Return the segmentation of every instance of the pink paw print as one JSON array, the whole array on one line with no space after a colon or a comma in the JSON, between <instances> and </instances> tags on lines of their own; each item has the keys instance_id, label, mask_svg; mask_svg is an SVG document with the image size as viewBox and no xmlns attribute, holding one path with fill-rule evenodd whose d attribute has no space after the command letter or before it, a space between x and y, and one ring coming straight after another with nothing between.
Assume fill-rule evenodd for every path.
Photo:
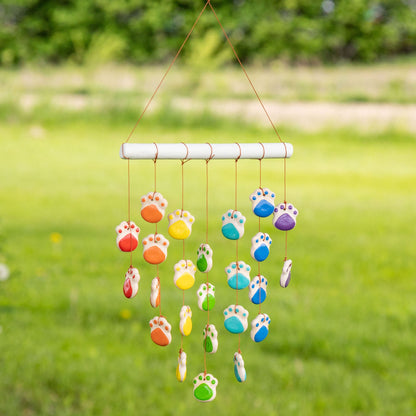
<instances>
[{"instance_id":1,"label":"pink paw print","mask_svg":"<svg viewBox=\"0 0 416 416\"><path fill-rule=\"evenodd\" d=\"M129 252L133 251L137 248L138 244L138 236L140 232L140 228L132 221L129 222L123 221L116 227L117 237L116 241L118 246L121 251L125 252Z\"/></svg>"}]
</instances>

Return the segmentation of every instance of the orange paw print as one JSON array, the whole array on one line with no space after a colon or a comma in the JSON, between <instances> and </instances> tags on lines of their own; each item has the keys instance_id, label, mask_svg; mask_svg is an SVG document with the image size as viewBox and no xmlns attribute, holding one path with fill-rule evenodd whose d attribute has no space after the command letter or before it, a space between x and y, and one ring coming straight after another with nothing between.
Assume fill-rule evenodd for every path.
<instances>
[{"instance_id":1,"label":"orange paw print","mask_svg":"<svg viewBox=\"0 0 416 416\"><path fill-rule=\"evenodd\" d=\"M159 264L166 260L167 254L167 249L169 245L169 241L161 234L151 234L144 238L142 242L143 246L143 256L146 261L151 264Z\"/></svg>"}]
</instances>

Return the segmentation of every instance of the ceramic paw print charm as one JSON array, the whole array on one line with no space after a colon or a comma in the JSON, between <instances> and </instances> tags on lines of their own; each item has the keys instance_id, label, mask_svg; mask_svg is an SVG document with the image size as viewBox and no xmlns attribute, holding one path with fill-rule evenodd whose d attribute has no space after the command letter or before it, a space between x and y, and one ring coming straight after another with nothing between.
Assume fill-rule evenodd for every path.
<instances>
[{"instance_id":1,"label":"ceramic paw print charm","mask_svg":"<svg viewBox=\"0 0 416 416\"><path fill-rule=\"evenodd\" d=\"M167 257L167 250L169 245L169 241L161 234L151 234L142 240L143 250L143 256L146 261L151 264L159 264L165 261Z\"/></svg>"},{"instance_id":2,"label":"ceramic paw print charm","mask_svg":"<svg viewBox=\"0 0 416 416\"><path fill-rule=\"evenodd\" d=\"M195 277L196 267L191 260L182 260L174 265L174 283L178 288L182 290L186 290L190 288L194 285L195 281Z\"/></svg>"},{"instance_id":3,"label":"ceramic paw print charm","mask_svg":"<svg viewBox=\"0 0 416 416\"><path fill-rule=\"evenodd\" d=\"M258 232L252 239L251 254L252 258L258 262L262 262L262 261L266 260L270 253L270 248L272 241L270 237L267 233Z\"/></svg>"},{"instance_id":4,"label":"ceramic paw print charm","mask_svg":"<svg viewBox=\"0 0 416 416\"><path fill-rule=\"evenodd\" d=\"M249 313L245 308L240 305L230 305L223 311L224 317L224 325L226 329L230 332L234 334L238 334L242 333L247 329L248 325L248 317Z\"/></svg>"},{"instance_id":5,"label":"ceramic paw print charm","mask_svg":"<svg viewBox=\"0 0 416 416\"><path fill-rule=\"evenodd\" d=\"M298 210L294 206L293 204L289 203L280 203L274 208L273 224L276 228L283 231L287 231L293 229L296 224L296 218L298 214Z\"/></svg>"},{"instance_id":6,"label":"ceramic paw print charm","mask_svg":"<svg viewBox=\"0 0 416 416\"><path fill-rule=\"evenodd\" d=\"M137 294L139 285L140 277L140 275L138 269L131 266L130 267L125 275L125 281L123 287L123 291L126 298L131 298L135 296Z\"/></svg>"},{"instance_id":7,"label":"ceramic paw print charm","mask_svg":"<svg viewBox=\"0 0 416 416\"><path fill-rule=\"evenodd\" d=\"M246 372L242 355L238 352L237 351L234 355L233 359L234 363L234 373L237 380L237 381L241 382L245 382L246 380Z\"/></svg>"},{"instance_id":8,"label":"ceramic paw print charm","mask_svg":"<svg viewBox=\"0 0 416 416\"><path fill-rule=\"evenodd\" d=\"M197 267L200 272L207 273L211 270L213 262L212 259L213 252L209 244L201 244L197 251Z\"/></svg>"},{"instance_id":9,"label":"ceramic paw print charm","mask_svg":"<svg viewBox=\"0 0 416 416\"><path fill-rule=\"evenodd\" d=\"M156 192L151 192L146 195L142 196L141 201L142 206L141 211L141 215L144 220L150 223L156 223L162 220L164 216L168 203L167 202L160 193Z\"/></svg>"},{"instance_id":10,"label":"ceramic paw print charm","mask_svg":"<svg viewBox=\"0 0 416 416\"><path fill-rule=\"evenodd\" d=\"M275 193L271 191L267 188L258 188L250 195L250 199L252 202L252 208L255 215L259 217L267 217L273 213L274 209L274 205Z\"/></svg>"},{"instance_id":11,"label":"ceramic paw print charm","mask_svg":"<svg viewBox=\"0 0 416 416\"><path fill-rule=\"evenodd\" d=\"M168 219L169 223L168 228L168 232L174 239L183 240L189 237L192 231L192 226L195 220L195 218L188 211L176 210L168 215Z\"/></svg>"},{"instance_id":12,"label":"ceramic paw print charm","mask_svg":"<svg viewBox=\"0 0 416 416\"><path fill-rule=\"evenodd\" d=\"M285 288L289 285L291 278L292 260L288 259L284 262L280 279L280 283L281 287Z\"/></svg>"},{"instance_id":13,"label":"ceramic paw print charm","mask_svg":"<svg viewBox=\"0 0 416 416\"><path fill-rule=\"evenodd\" d=\"M116 242L119 249L124 252L129 252L133 251L137 248L138 244L138 236L140 232L140 228L132 221L129 222L123 221L116 228L117 237Z\"/></svg>"},{"instance_id":14,"label":"ceramic paw print charm","mask_svg":"<svg viewBox=\"0 0 416 416\"><path fill-rule=\"evenodd\" d=\"M155 316L151 321L150 319L149 325L151 329L151 338L154 343L160 346L166 346L170 344L172 339L171 332L171 326L168 322L165 317L161 316Z\"/></svg>"},{"instance_id":15,"label":"ceramic paw print charm","mask_svg":"<svg viewBox=\"0 0 416 416\"><path fill-rule=\"evenodd\" d=\"M185 336L187 336L191 333L192 329L192 311L189 305L183 305L180 311L180 323L179 325L181 334Z\"/></svg>"},{"instance_id":16,"label":"ceramic paw print charm","mask_svg":"<svg viewBox=\"0 0 416 416\"><path fill-rule=\"evenodd\" d=\"M269 316L267 314L261 313L262 314L258 314L256 318L251 322L251 327L252 327L250 335L253 341L256 342L260 342L264 340L267 336L269 332L269 328L270 320Z\"/></svg>"},{"instance_id":17,"label":"ceramic paw print charm","mask_svg":"<svg viewBox=\"0 0 416 416\"><path fill-rule=\"evenodd\" d=\"M198 401L205 402L209 402L215 399L216 395L216 388L218 384L218 380L210 373L204 374L203 372L194 378L193 383L194 387L193 388L193 392L194 396Z\"/></svg>"},{"instance_id":18,"label":"ceramic paw print charm","mask_svg":"<svg viewBox=\"0 0 416 416\"><path fill-rule=\"evenodd\" d=\"M150 303L153 308L155 308L159 306L160 302L160 281L159 277L155 277L152 281L151 286Z\"/></svg>"},{"instance_id":19,"label":"ceramic paw print charm","mask_svg":"<svg viewBox=\"0 0 416 416\"><path fill-rule=\"evenodd\" d=\"M179 352L178 363L176 370L176 377L179 382L183 382L186 378L187 373L187 369L186 365L187 357L186 353L183 350Z\"/></svg>"},{"instance_id":20,"label":"ceramic paw print charm","mask_svg":"<svg viewBox=\"0 0 416 416\"><path fill-rule=\"evenodd\" d=\"M241 238L244 234L244 225L247 219L238 211L230 209L222 216L222 226L221 230L223 235L228 239L233 240L237 240Z\"/></svg>"},{"instance_id":21,"label":"ceramic paw print charm","mask_svg":"<svg viewBox=\"0 0 416 416\"><path fill-rule=\"evenodd\" d=\"M205 327L203 331L203 344L204 350L208 353L213 354L217 352L218 348L218 333L214 324L210 324Z\"/></svg>"}]
</instances>

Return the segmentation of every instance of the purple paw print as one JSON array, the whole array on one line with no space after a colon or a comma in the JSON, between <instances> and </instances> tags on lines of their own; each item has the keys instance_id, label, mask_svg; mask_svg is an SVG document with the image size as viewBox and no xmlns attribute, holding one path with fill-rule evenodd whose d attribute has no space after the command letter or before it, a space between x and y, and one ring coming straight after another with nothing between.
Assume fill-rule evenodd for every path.
<instances>
[{"instance_id":1,"label":"purple paw print","mask_svg":"<svg viewBox=\"0 0 416 416\"><path fill-rule=\"evenodd\" d=\"M296 224L296 216L298 215L298 211L293 204L289 203L286 204L286 209L284 203L280 203L274 208L273 225L278 229L283 231L287 231L293 229Z\"/></svg>"}]
</instances>

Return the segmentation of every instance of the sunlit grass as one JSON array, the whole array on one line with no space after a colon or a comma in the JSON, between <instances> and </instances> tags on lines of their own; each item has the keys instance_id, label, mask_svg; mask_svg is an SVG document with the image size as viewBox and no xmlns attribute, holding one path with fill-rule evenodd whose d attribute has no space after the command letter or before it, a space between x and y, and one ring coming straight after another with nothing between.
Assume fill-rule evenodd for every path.
<instances>
[{"instance_id":1,"label":"sunlit grass","mask_svg":"<svg viewBox=\"0 0 416 416\"><path fill-rule=\"evenodd\" d=\"M268 298L261 308L271 316L270 334L263 343L255 345L245 332L241 346L248 374L247 382L239 385L233 376L232 359L238 340L224 330L222 310L236 298L226 283L224 267L235 258L235 245L220 235L220 215L234 205L234 162L210 161L210 243L214 250L214 268L210 276L217 289L217 306L210 319L219 328L219 353L208 357L208 368L219 380L216 401L205 406L192 398L192 378L203 370L202 331L206 316L197 308L196 289L206 277L199 275L194 288L184 295L193 309L194 332L183 343L188 356L188 378L182 385L174 377L179 344L178 327L182 295L173 284L173 265L182 256L182 245L172 240L167 261L161 267L163 311L173 325L173 343L167 348L158 348L150 341L148 322L156 313L149 305L149 290L156 269L143 261L139 251L134 258L142 276L138 297L127 301L121 291L130 258L116 249L114 227L127 217L126 162L119 159L117 150L133 126L122 119L89 120L70 116L66 119L0 125L0 133L3 157L0 166L2 197L0 208L1 259L12 270L9 280L0 283L0 395L1 415L72 415L203 414L233 415L261 413L271 415L412 415L416 412L414 360L416 320L415 293L414 232L416 197L415 141L411 134L394 130L372 135L355 130L301 134L292 128L281 129L283 137L294 144L294 157L288 161L288 198L299 210L298 225L289 235L289 254L294 263L292 284L284 290L278 284L283 257L284 237L265 219L261 225L273 238L272 255L262 266L262 272L269 280ZM212 116L188 122L177 115L149 117L134 134L142 141L244 141L275 140L272 131L219 119ZM204 205L205 162L191 161L185 165L185 205L197 218L186 247L187 256L194 260L197 247L205 238ZM241 258L250 263L250 238L257 230L258 222L250 212L249 194L258 186L258 161L239 161L239 208L247 217L246 233L240 245ZM132 214L142 228L141 239L155 229L138 218L139 197L153 189L153 162L132 162ZM158 162L158 187L173 209L180 206L180 162ZM263 184L282 194L282 161L263 161ZM257 311L243 292L240 300L254 318ZM167 234L165 222L159 230Z\"/></svg>"}]
</instances>

